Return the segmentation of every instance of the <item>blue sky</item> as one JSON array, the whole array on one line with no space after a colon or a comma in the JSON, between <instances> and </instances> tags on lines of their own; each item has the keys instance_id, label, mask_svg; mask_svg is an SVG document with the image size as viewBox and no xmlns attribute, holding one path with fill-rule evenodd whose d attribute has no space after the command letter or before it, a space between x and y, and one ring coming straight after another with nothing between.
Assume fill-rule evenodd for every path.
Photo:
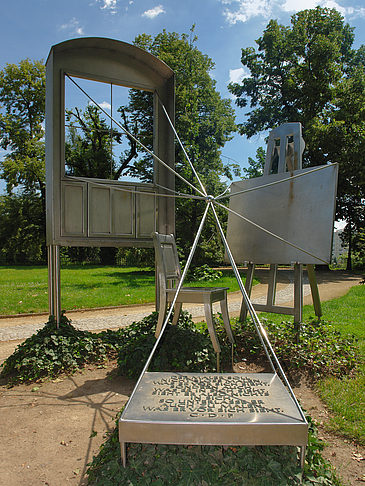
<instances>
[{"instance_id":1,"label":"blue sky","mask_svg":"<svg viewBox=\"0 0 365 486\"><path fill-rule=\"evenodd\" d=\"M230 80L239 80L244 74L240 62L241 48L255 45L255 41L261 34L270 19L275 18L282 24L289 25L291 14L306 8L313 8L317 5L335 8L341 12L347 22L355 28L355 47L365 43L365 0L258 0L82 0L14 0L10 1L2 0L0 24L0 70L8 63L16 63L25 58L46 60L51 46L68 39L83 36L96 36L113 38L131 43L137 34L144 33L155 35L164 29L181 33L187 33L193 24L196 24L197 46L205 54L209 55L215 63L215 70L211 73L217 82L217 87L223 97L231 97L226 87ZM223 148L223 154L246 166L248 156L254 157L257 147L264 144L263 136L252 137L250 140L238 135ZM243 120L245 109L237 109L237 123ZM0 190L4 187L0 183Z\"/></svg>"}]
</instances>

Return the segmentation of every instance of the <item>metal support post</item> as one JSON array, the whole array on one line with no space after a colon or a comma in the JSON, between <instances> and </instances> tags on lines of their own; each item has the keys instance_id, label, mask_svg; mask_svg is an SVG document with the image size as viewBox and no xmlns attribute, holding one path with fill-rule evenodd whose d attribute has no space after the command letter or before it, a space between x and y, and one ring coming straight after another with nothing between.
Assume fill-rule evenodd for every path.
<instances>
[{"instance_id":1,"label":"metal support post","mask_svg":"<svg viewBox=\"0 0 365 486\"><path fill-rule=\"evenodd\" d=\"M49 314L50 316L55 314L54 312L54 308L53 303L54 305L53 294L53 270L52 259L53 261L52 255L53 249L52 245L47 246L48 264L48 304Z\"/></svg>"},{"instance_id":2,"label":"metal support post","mask_svg":"<svg viewBox=\"0 0 365 486\"><path fill-rule=\"evenodd\" d=\"M314 265L312 264L308 264L306 265L307 273L311 289L312 298L315 315L319 318L322 316L321 304L320 299L319 293L318 286L315 274Z\"/></svg>"},{"instance_id":3,"label":"metal support post","mask_svg":"<svg viewBox=\"0 0 365 486\"><path fill-rule=\"evenodd\" d=\"M61 317L61 306L60 283L60 268L59 245L50 245L48 248L48 280L49 302L49 314L54 316L56 320L57 325L59 325Z\"/></svg>"},{"instance_id":4,"label":"metal support post","mask_svg":"<svg viewBox=\"0 0 365 486\"><path fill-rule=\"evenodd\" d=\"M267 301L267 305L270 306L275 306L276 287L277 273L277 269L278 265L276 264L270 264L270 270L268 288Z\"/></svg>"},{"instance_id":5,"label":"metal support post","mask_svg":"<svg viewBox=\"0 0 365 486\"><path fill-rule=\"evenodd\" d=\"M250 299L252 289L254 272L255 268L255 264L249 261L248 265L246 279L245 284L245 288L248 296ZM245 299L242 299L242 301L239 320L242 322L247 318L248 309L245 303Z\"/></svg>"},{"instance_id":6,"label":"metal support post","mask_svg":"<svg viewBox=\"0 0 365 486\"><path fill-rule=\"evenodd\" d=\"M297 338L299 338L300 326L302 320L303 298L303 273L302 264L296 263L294 265L294 326L297 334Z\"/></svg>"},{"instance_id":7,"label":"metal support post","mask_svg":"<svg viewBox=\"0 0 365 486\"><path fill-rule=\"evenodd\" d=\"M304 468L305 463L306 451L307 447L305 446L301 446L300 449L300 466L303 470Z\"/></svg>"}]
</instances>

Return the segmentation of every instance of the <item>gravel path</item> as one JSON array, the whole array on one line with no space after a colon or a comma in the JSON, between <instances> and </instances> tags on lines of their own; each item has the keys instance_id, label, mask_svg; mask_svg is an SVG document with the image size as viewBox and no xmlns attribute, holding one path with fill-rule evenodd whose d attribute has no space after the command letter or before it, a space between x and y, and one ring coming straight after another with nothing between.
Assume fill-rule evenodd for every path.
<instances>
[{"instance_id":1,"label":"gravel path","mask_svg":"<svg viewBox=\"0 0 365 486\"><path fill-rule=\"evenodd\" d=\"M104 315L96 311L93 316L85 317L76 314L74 319L71 313L69 316L72 320L72 324L79 329L92 331L106 329L112 329L125 327L136 321L140 321L144 317L151 313L151 306L145 306L141 305L129 310L125 316L123 307L111 315ZM39 318L39 322L14 325L0 328L0 341L6 341L21 340L31 336L39 329L43 327L47 317L43 316ZM287 283L276 294L276 304L282 304L293 301L293 283ZM228 295L228 304L230 315L238 315L240 311L241 301L241 295L238 291ZM182 307L189 312L195 319L204 317L203 305L186 305ZM266 297L262 295L252 299L253 303L258 303L262 304L266 302ZM304 283L303 290L303 296L310 295L310 287L308 283ZM220 311L219 304L214 304L213 309L215 313ZM261 292L256 287L261 287L259 285L254 288L256 294Z\"/></svg>"}]
</instances>

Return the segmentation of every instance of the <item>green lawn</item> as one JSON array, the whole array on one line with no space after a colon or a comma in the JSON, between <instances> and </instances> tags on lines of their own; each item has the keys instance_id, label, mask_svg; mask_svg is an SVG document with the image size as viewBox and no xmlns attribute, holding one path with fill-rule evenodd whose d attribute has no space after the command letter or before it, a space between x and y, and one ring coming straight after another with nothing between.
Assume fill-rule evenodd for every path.
<instances>
[{"instance_id":1,"label":"green lawn","mask_svg":"<svg viewBox=\"0 0 365 486\"><path fill-rule=\"evenodd\" d=\"M320 380L317 386L320 396L333 413L333 417L330 422L330 427L336 432L365 444L365 285L358 285L351 288L345 296L322 303L323 320L329 321L340 331L345 334L353 334L358 339L359 353L359 373L354 377L349 377L341 379L330 377ZM313 306L305 306L303 312L304 321L314 317ZM269 320L282 321L290 318L283 315L260 314Z\"/></svg>"},{"instance_id":2,"label":"green lawn","mask_svg":"<svg viewBox=\"0 0 365 486\"><path fill-rule=\"evenodd\" d=\"M147 303L155 301L155 294L154 271L147 268L127 267L129 268L101 266L71 266L61 270L61 296L62 308L68 310L74 309ZM0 306L0 315L10 314L43 312L48 310L47 267L43 266L30 266L25 267L17 266L0 266L0 285L1 289ZM231 271L225 271L222 278L207 284L213 286L222 286L229 287L231 291L238 290L238 285ZM208 282L189 282L189 285L200 286L205 286Z\"/></svg>"},{"instance_id":3,"label":"green lawn","mask_svg":"<svg viewBox=\"0 0 365 486\"><path fill-rule=\"evenodd\" d=\"M330 426L333 430L342 434L350 438L354 438L361 443L365 445L365 285L359 285L352 288L346 296L323 303L323 312L326 319L333 321L334 325L342 332L354 334L359 339L359 358L361 362L359 374L354 378L345 378L341 380L333 378L327 378L320 381L318 385L318 389L321 397L333 413L333 417L330 422Z\"/></svg>"}]
</instances>

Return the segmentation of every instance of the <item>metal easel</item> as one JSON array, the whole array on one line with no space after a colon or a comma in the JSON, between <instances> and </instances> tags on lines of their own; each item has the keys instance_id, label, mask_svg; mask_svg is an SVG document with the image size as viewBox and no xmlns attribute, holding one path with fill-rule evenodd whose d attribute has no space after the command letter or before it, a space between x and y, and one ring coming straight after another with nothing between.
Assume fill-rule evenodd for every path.
<instances>
[{"instance_id":1,"label":"metal easel","mask_svg":"<svg viewBox=\"0 0 365 486\"><path fill-rule=\"evenodd\" d=\"M302 169L302 155L305 145L302 135L301 127L301 123L286 123L270 131L265 162L264 175L288 172L292 172L298 169ZM294 316L294 323L298 330L302 320L303 298L303 265L297 262L293 264L294 270L294 307L275 305L278 264L270 264L269 277L266 304L254 304L255 310L273 313L285 314ZM306 268L311 290L312 299L315 313L319 319L322 314L318 288L313 264L307 264ZM250 298L255 268L255 263L249 261L245 286L246 292ZM240 312L240 321L246 320L248 309L243 299Z\"/></svg>"}]
</instances>

